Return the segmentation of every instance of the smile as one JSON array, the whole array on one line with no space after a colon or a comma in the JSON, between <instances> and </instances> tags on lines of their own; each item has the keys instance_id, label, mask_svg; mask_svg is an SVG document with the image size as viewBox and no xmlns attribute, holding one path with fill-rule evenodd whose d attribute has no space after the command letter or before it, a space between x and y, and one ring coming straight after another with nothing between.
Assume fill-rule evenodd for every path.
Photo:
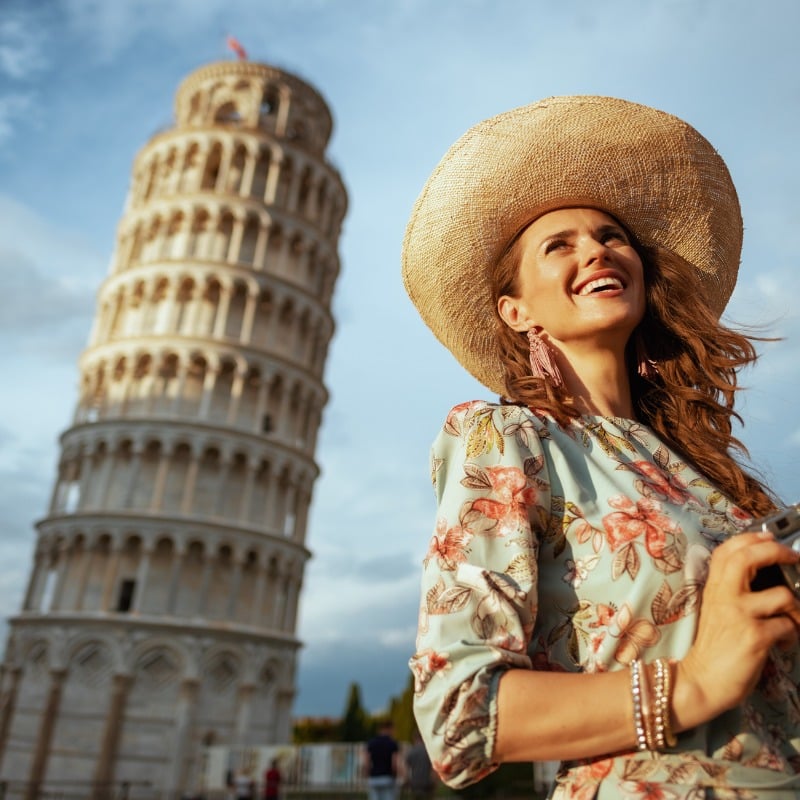
<instances>
[{"instance_id":1,"label":"smile","mask_svg":"<svg viewBox=\"0 0 800 800\"><path fill-rule=\"evenodd\" d=\"M625 286L622 280L615 276L605 276L594 279L579 287L576 293L579 296L586 296L606 291L619 290L623 290Z\"/></svg>"}]
</instances>

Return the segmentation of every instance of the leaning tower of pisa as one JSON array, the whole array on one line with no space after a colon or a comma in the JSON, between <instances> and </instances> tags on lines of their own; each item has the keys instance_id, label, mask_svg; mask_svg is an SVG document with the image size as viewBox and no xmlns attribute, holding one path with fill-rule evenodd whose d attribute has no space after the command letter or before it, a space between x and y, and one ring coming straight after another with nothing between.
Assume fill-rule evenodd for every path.
<instances>
[{"instance_id":1,"label":"leaning tower of pisa","mask_svg":"<svg viewBox=\"0 0 800 800\"><path fill-rule=\"evenodd\" d=\"M307 513L317 472L315 442L326 397L322 373L333 328L330 300L340 265L336 246L347 202L343 182L324 154L333 123L327 105L313 87L289 73L264 64L240 61L209 64L184 79L175 98L176 125L155 135L137 155L109 275L99 291L95 325L80 364L80 392L73 423L61 436L58 469L49 510L39 523L34 562L21 611L11 619L0 694L0 780L8 782L8 796L33 797L47 785L59 785L63 796L102 798L108 784L147 782L165 798L190 789L205 745L249 746L289 741L297 642L294 623L308 551L305 542Z\"/></svg>"}]
</instances>

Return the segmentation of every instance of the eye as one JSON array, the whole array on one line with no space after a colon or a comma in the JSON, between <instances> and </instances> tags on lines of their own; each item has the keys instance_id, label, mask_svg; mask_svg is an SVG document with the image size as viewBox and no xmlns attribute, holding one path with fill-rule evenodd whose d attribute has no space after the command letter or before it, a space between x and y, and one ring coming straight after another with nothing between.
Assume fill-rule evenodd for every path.
<instances>
[{"instance_id":1,"label":"eye","mask_svg":"<svg viewBox=\"0 0 800 800\"><path fill-rule=\"evenodd\" d=\"M544 251L545 255L550 253L561 248L566 247L566 241L562 239L552 239L545 243Z\"/></svg>"},{"instance_id":2,"label":"eye","mask_svg":"<svg viewBox=\"0 0 800 800\"><path fill-rule=\"evenodd\" d=\"M628 239L623 230L611 228L612 229L607 229L601 233L600 240L603 244L610 242L616 242L628 245Z\"/></svg>"}]
</instances>

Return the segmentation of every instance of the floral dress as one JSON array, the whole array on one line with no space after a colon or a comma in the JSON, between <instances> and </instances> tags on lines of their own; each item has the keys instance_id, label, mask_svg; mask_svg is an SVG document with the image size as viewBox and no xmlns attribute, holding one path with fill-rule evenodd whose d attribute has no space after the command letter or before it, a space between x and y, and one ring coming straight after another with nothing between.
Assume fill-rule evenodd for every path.
<instances>
[{"instance_id":1,"label":"floral dress","mask_svg":"<svg viewBox=\"0 0 800 800\"><path fill-rule=\"evenodd\" d=\"M432 478L439 502L436 528L425 558L416 653L409 662L415 677L415 714L437 771L451 787L467 786L494 770L497 682L508 668L579 672L625 669L633 659L683 658L693 641L709 556L716 544L748 525L748 518L643 425L632 420L585 416L562 429L549 417L523 408L476 401L453 407L432 450ZM634 752L561 765L551 797L566 800L646 797L682 800L706 798L800 798L800 707L797 690L799 662L797 649L772 653L756 691L739 707L679 736L677 746L664 754Z\"/></svg>"}]
</instances>

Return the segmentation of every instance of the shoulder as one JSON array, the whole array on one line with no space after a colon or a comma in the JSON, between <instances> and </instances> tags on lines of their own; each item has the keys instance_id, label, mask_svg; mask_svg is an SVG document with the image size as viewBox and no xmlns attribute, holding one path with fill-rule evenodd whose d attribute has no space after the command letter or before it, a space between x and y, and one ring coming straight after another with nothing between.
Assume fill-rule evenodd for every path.
<instances>
[{"instance_id":1,"label":"shoulder","mask_svg":"<svg viewBox=\"0 0 800 800\"><path fill-rule=\"evenodd\" d=\"M473 456L487 455L494 451L503 454L507 449L526 448L534 452L539 451L540 439L550 438L550 418L537 414L523 406L498 404L480 400L474 400L456 405L449 412L434 444L435 449L450 449L459 445L465 447L468 455Z\"/></svg>"}]
</instances>

